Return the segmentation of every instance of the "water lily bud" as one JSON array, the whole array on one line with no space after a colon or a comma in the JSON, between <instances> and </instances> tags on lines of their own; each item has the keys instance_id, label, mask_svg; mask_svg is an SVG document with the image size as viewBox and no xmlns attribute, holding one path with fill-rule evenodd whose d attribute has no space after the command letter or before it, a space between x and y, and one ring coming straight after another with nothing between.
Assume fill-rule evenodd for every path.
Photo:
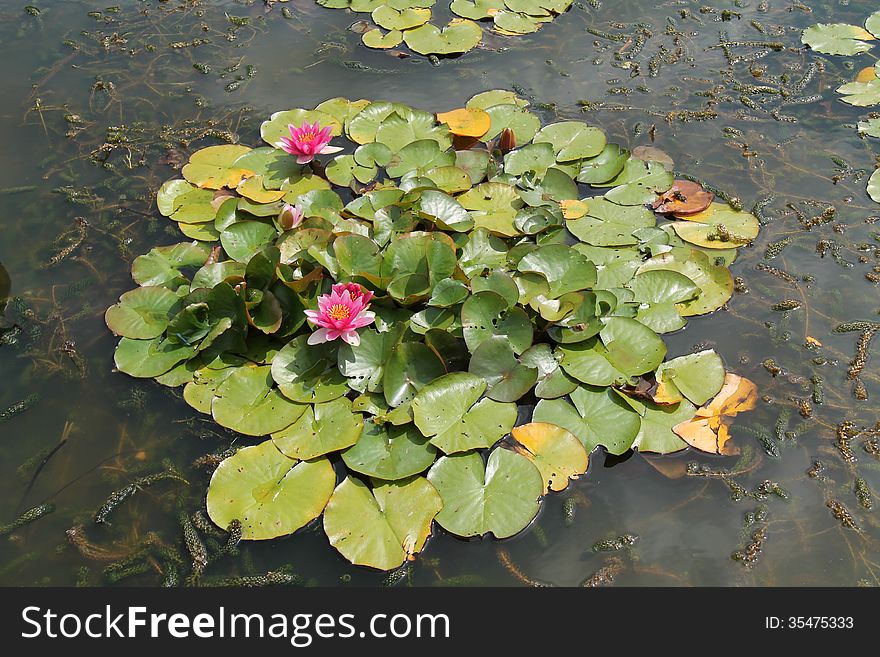
<instances>
[{"instance_id":1,"label":"water lily bud","mask_svg":"<svg viewBox=\"0 0 880 657\"><path fill-rule=\"evenodd\" d=\"M516 148L516 138L514 132L509 128L504 128L500 135L498 146L499 149L504 155Z\"/></svg>"},{"instance_id":2,"label":"water lily bud","mask_svg":"<svg viewBox=\"0 0 880 657\"><path fill-rule=\"evenodd\" d=\"M298 206L286 204L283 207L279 216L279 224L282 230L286 231L295 228L301 224L304 214L302 209Z\"/></svg>"}]
</instances>

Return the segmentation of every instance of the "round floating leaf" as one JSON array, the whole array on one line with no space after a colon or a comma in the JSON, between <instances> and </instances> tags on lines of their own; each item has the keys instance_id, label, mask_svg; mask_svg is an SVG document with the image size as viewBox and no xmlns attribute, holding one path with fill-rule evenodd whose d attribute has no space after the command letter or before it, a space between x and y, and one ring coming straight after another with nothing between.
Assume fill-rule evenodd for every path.
<instances>
[{"instance_id":1,"label":"round floating leaf","mask_svg":"<svg viewBox=\"0 0 880 657\"><path fill-rule=\"evenodd\" d=\"M541 473L533 463L523 456L507 449L494 449L490 455L485 468L480 454L473 452L441 457L430 470L428 478L442 497L443 508L436 517L438 524L448 531L459 536L480 536L490 531L496 538L507 538L524 529L537 516L544 487Z\"/></svg>"},{"instance_id":2,"label":"round floating leaf","mask_svg":"<svg viewBox=\"0 0 880 657\"><path fill-rule=\"evenodd\" d=\"M880 118L872 118L865 121L860 121L858 124L858 130L860 134L865 134L872 137L880 138Z\"/></svg>"},{"instance_id":3,"label":"round floating leaf","mask_svg":"<svg viewBox=\"0 0 880 657\"><path fill-rule=\"evenodd\" d=\"M230 226L221 232L220 240L227 255L239 262L246 263L258 252L277 238L278 234L274 226L257 221L241 221Z\"/></svg>"},{"instance_id":4,"label":"round floating leaf","mask_svg":"<svg viewBox=\"0 0 880 657\"><path fill-rule=\"evenodd\" d=\"M673 222L672 227L682 240L704 248L715 249L726 249L750 243L758 234L760 226L756 217L750 213L735 210L725 203L712 203L705 211L683 217L684 221Z\"/></svg>"},{"instance_id":5,"label":"round floating leaf","mask_svg":"<svg viewBox=\"0 0 880 657\"><path fill-rule=\"evenodd\" d=\"M150 340L131 339L124 336L120 341L114 353L114 363L118 370L131 376L139 378L152 378L157 377L167 372L177 364L194 356L197 350L195 347L173 342L161 337L157 337Z\"/></svg>"},{"instance_id":6,"label":"round floating leaf","mask_svg":"<svg viewBox=\"0 0 880 657\"><path fill-rule=\"evenodd\" d=\"M535 32L540 28L540 24L530 19L527 14L521 14L513 11L501 10L493 13L492 17L496 30L500 33L506 35L516 35L527 34Z\"/></svg>"},{"instance_id":7,"label":"round floating leaf","mask_svg":"<svg viewBox=\"0 0 880 657\"><path fill-rule=\"evenodd\" d=\"M474 108L486 110L491 107L498 105L514 105L520 107L525 107L529 105L528 101L519 97L513 91L496 89L478 93L465 103L467 108Z\"/></svg>"},{"instance_id":8,"label":"round floating leaf","mask_svg":"<svg viewBox=\"0 0 880 657\"><path fill-rule=\"evenodd\" d=\"M473 353L483 342L495 336L501 337L510 344L513 351L518 354L523 352L531 345L533 337L533 329L530 319L523 309L509 304L508 300L495 292L486 290L470 296L461 307L461 319L464 338L469 350Z\"/></svg>"},{"instance_id":9,"label":"round floating leaf","mask_svg":"<svg viewBox=\"0 0 880 657\"><path fill-rule=\"evenodd\" d=\"M507 153L504 158L504 167L505 173L515 176L519 176L530 171L541 175L545 174L548 168L555 164L556 159L553 148L549 143L533 143Z\"/></svg>"},{"instance_id":10,"label":"round floating leaf","mask_svg":"<svg viewBox=\"0 0 880 657\"><path fill-rule=\"evenodd\" d=\"M378 171L375 166L367 167L359 165L355 160L354 155L343 155L335 158L326 166L325 173L328 180L337 185L344 187L351 185L354 179L363 184L368 183L374 179Z\"/></svg>"},{"instance_id":11,"label":"round floating leaf","mask_svg":"<svg viewBox=\"0 0 880 657\"><path fill-rule=\"evenodd\" d=\"M287 457L277 450L270 439L258 445L241 449L221 463L212 476L207 495L207 512L216 526L227 527L234 519L242 523L242 538L249 540L264 540L291 534L316 518L322 513L333 492L336 478L332 465L324 458L309 462L298 461Z\"/></svg>"},{"instance_id":12,"label":"round floating leaf","mask_svg":"<svg viewBox=\"0 0 880 657\"><path fill-rule=\"evenodd\" d=\"M639 239L633 235L639 229L655 227L657 216L647 208L637 205L629 206L619 205L601 197L593 197L584 201L587 207L586 216L565 222L568 230L581 241L594 246L622 246L639 244Z\"/></svg>"},{"instance_id":13,"label":"round floating leaf","mask_svg":"<svg viewBox=\"0 0 880 657\"><path fill-rule=\"evenodd\" d=\"M504 0L454 0L450 5L451 11L461 17L473 20L480 20L488 18L492 16L494 10L504 9L505 5Z\"/></svg>"},{"instance_id":14,"label":"round floating leaf","mask_svg":"<svg viewBox=\"0 0 880 657\"><path fill-rule=\"evenodd\" d=\"M184 180L174 179L166 182L162 185L157 194L157 206L161 214L181 224L199 224L212 221L217 211L212 203L214 199L214 192L209 189L201 189Z\"/></svg>"},{"instance_id":15,"label":"round floating leaf","mask_svg":"<svg viewBox=\"0 0 880 657\"><path fill-rule=\"evenodd\" d=\"M181 173L186 180L199 188L216 189L223 187L235 188L243 180L253 175L253 171L236 165L236 160L252 149L248 147L239 145L221 145L208 147L198 151L191 156L188 164L182 168Z\"/></svg>"},{"instance_id":16,"label":"round floating leaf","mask_svg":"<svg viewBox=\"0 0 880 657\"><path fill-rule=\"evenodd\" d=\"M701 294L695 299L678 305L678 309L682 316L692 316L711 312L723 306L731 297L733 290L733 276L726 267L713 264L707 254L696 249L677 247L670 251L653 257L642 264L638 271L640 273L652 270L669 270L676 271L686 276L700 288Z\"/></svg>"},{"instance_id":17,"label":"round floating leaf","mask_svg":"<svg viewBox=\"0 0 880 657\"><path fill-rule=\"evenodd\" d=\"M212 403L212 413L214 418L220 425L247 435L256 436L267 435L287 427L300 418L308 407L303 404L294 403L282 395L278 389L273 387L273 383L270 366L248 366L240 367L225 380L217 390Z\"/></svg>"},{"instance_id":18,"label":"round floating leaf","mask_svg":"<svg viewBox=\"0 0 880 657\"><path fill-rule=\"evenodd\" d=\"M390 148L384 144L375 142L359 146L354 153L354 158L357 163L364 167L384 166L388 164L392 156L392 152Z\"/></svg>"},{"instance_id":19,"label":"round floating leaf","mask_svg":"<svg viewBox=\"0 0 880 657\"><path fill-rule=\"evenodd\" d=\"M148 286L134 289L121 295L119 303L112 306L105 313L106 325L117 335L135 339L151 339L160 336L167 327L172 310L180 301L179 296L164 287Z\"/></svg>"},{"instance_id":20,"label":"round floating leaf","mask_svg":"<svg viewBox=\"0 0 880 657\"><path fill-rule=\"evenodd\" d=\"M514 227L514 222L518 209L522 206L522 202L515 188L511 185L498 182L487 182L477 185L457 198L458 202L466 209L470 211L477 227L486 229L493 233L508 236L516 235L519 231Z\"/></svg>"},{"instance_id":21,"label":"round floating leaf","mask_svg":"<svg viewBox=\"0 0 880 657\"><path fill-rule=\"evenodd\" d=\"M372 11L371 17L376 24L388 30L396 30L403 31L423 25L429 21L431 17L431 10L426 8L416 7L406 7L402 9L397 9L389 5L385 4L378 7Z\"/></svg>"},{"instance_id":22,"label":"round floating leaf","mask_svg":"<svg viewBox=\"0 0 880 657\"><path fill-rule=\"evenodd\" d=\"M201 266L211 254L211 249L210 245L197 242L191 242L162 247L154 247L148 254L136 257L132 265L132 276L135 282L142 286L163 286L175 289L179 286L188 282L180 270L184 268Z\"/></svg>"},{"instance_id":23,"label":"round floating leaf","mask_svg":"<svg viewBox=\"0 0 880 657\"><path fill-rule=\"evenodd\" d=\"M622 454L629 450L639 433L641 422L639 414L623 401L611 389L591 386L578 386L570 395L571 403L563 399L542 400L538 402L533 414L533 421L552 424L565 428L579 438L588 453L600 444L611 454Z\"/></svg>"},{"instance_id":24,"label":"round floating leaf","mask_svg":"<svg viewBox=\"0 0 880 657\"><path fill-rule=\"evenodd\" d=\"M473 277L486 271L498 268L505 262L507 255L507 248L505 243L500 239L491 235L487 228L478 228L470 233L467 242L462 249L462 251L458 264L466 276Z\"/></svg>"},{"instance_id":25,"label":"round floating leaf","mask_svg":"<svg viewBox=\"0 0 880 657\"><path fill-rule=\"evenodd\" d=\"M338 371L348 378L348 384L352 389L360 391L381 392L383 387L382 382L386 365L390 358L394 347L400 342L405 325L401 324L388 331L380 332L367 328L360 331L360 343L356 346L345 344L340 345L337 353Z\"/></svg>"},{"instance_id":26,"label":"round floating leaf","mask_svg":"<svg viewBox=\"0 0 880 657\"><path fill-rule=\"evenodd\" d=\"M533 462L540 472L545 485L544 492L560 491L566 488L570 479L576 479L585 473L589 464L589 456L579 439L564 428L548 423L533 422L513 428L511 434L519 444L514 447L515 451Z\"/></svg>"},{"instance_id":27,"label":"round floating leaf","mask_svg":"<svg viewBox=\"0 0 880 657\"><path fill-rule=\"evenodd\" d=\"M332 115L322 111L316 110L293 109L273 113L269 119L261 124L260 133L263 140L272 146L277 146L281 137L290 137L289 124L299 128L303 123L317 123L322 127L330 127L332 136L339 136L342 131L342 125L339 119Z\"/></svg>"},{"instance_id":28,"label":"round floating leaf","mask_svg":"<svg viewBox=\"0 0 880 657\"><path fill-rule=\"evenodd\" d=\"M439 494L427 479L418 477L403 481L376 483L372 490L360 480L347 477L334 491L324 514L324 528L331 544L351 563L386 570L398 567L422 549L431 533L432 521L443 505Z\"/></svg>"},{"instance_id":29,"label":"round floating leaf","mask_svg":"<svg viewBox=\"0 0 880 657\"><path fill-rule=\"evenodd\" d=\"M673 432L673 427L692 418L696 410L695 406L685 399L677 404L658 405L651 402L645 402L624 396L627 402L637 410L641 417L640 431L633 444L634 448L638 448L640 452L651 452L663 454L673 453L686 448L688 444Z\"/></svg>"},{"instance_id":30,"label":"round floating leaf","mask_svg":"<svg viewBox=\"0 0 880 657\"><path fill-rule=\"evenodd\" d=\"M376 49L387 49L397 47L403 40L403 33L395 29L383 34L381 29L375 28L363 33L362 38L363 43L368 47Z\"/></svg>"},{"instance_id":31,"label":"round floating leaf","mask_svg":"<svg viewBox=\"0 0 880 657\"><path fill-rule=\"evenodd\" d=\"M655 211L662 213L671 213L677 216L690 215L706 210L714 199L714 194L706 190L699 184L686 180L675 180L671 188L658 197L653 204Z\"/></svg>"},{"instance_id":32,"label":"round floating leaf","mask_svg":"<svg viewBox=\"0 0 880 657\"><path fill-rule=\"evenodd\" d=\"M466 52L477 46L482 39L482 30L478 24L466 19L457 18L452 20L442 30L430 23L408 30L404 34L404 39L407 45L415 52L425 55L431 54L446 55Z\"/></svg>"},{"instance_id":33,"label":"round floating leaf","mask_svg":"<svg viewBox=\"0 0 880 657\"><path fill-rule=\"evenodd\" d=\"M630 152L615 144L606 144L600 153L588 159L582 161L576 178L578 182L592 184L600 184L605 183L619 175L629 158Z\"/></svg>"},{"instance_id":34,"label":"round floating leaf","mask_svg":"<svg viewBox=\"0 0 880 657\"><path fill-rule=\"evenodd\" d=\"M337 366L336 346L331 343L307 345L308 335L301 335L288 342L274 357L271 367L271 374L281 393L290 400L301 403L319 403L331 401L344 395L349 389L347 381Z\"/></svg>"},{"instance_id":35,"label":"round floating leaf","mask_svg":"<svg viewBox=\"0 0 880 657\"><path fill-rule=\"evenodd\" d=\"M363 430L355 445L342 452L342 458L348 468L359 473L387 481L398 480L423 472L429 468L436 458L438 450L411 424L396 426L368 421L364 425Z\"/></svg>"},{"instance_id":36,"label":"round floating leaf","mask_svg":"<svg viewBox=\"0 0 880 657\"><path fill-rule=\"evenodd\" d=\"M675 358L661 364L657 369L656 378L661 388L668 387L679 392L696 406L700 406L716 395L721 390L725 377L725 371L721 359L713 349L699 352Z\"/></svg>"},{"instance_id":37,"label":"round floating leaf","mask_svg":"<svg viewBox=\"0 0 880 657\"><path fill-rule=\"evenodd\" d=\"M515 404L507 404L485 399L475 404L487 386L486 382L478 376L462 372L454 372L438 378L422 389L412 402L414 422L424 436L431 437L431 442L447 454L471 449L489 447L509 432L515 422L517 414Z\"/></svg>"},{"instance_id":38,"label":"round floating leaf","mask_svg":"<svg viewBox=\"0 0 880 657\"><path fill-rule=\"evenodd\" d=\"M441 228L458 232L465 232L473 228L474 222L469 212L463 208L459 202L447 194L436 190L426 190L421 193L419 204L419 212L422 217L428 218Z\"/></svg>"},{"instance_id":39,"label":"round floating leaf","mask_svg":"<svg viewBox=\"0 0 880 657\"><path fill-rule=\"evenodd\" d=\"M383 383L383 388L386 400L389 406L396 407L411 401L420 390L446 372L442 362L435 352L422 343L412 342L404 342L394 346L391 351L391 355L386 362Z\"/></svg>"},{"instance_id":40,"label":"round floating leaf","mask_svg":"<svg viewBox=\"0 0 880 657\"><path fill-rule=\"evenodd\" d=\"M375 142L385 144L394 154L410 143L420 140L432 140L436 142L440 150L446 150L451 144L448 128L444 125L437 126L434 115L418 110L407 109L405 112L401 111L391 115L381 123L376 132Z\"/></svg>"},{"instance_id":41,"label":"round floating leaf","mask_svg":"<svg viewBox=\"0 0 880 657\"><path fill-rule=\"evenodd\" d=\"M482 136L481 141L487 142L497 137L506 127L514 133L517 145L522 146L528 143L537 133L540 127L540 120L536 116L517 104L500 104L484 108L491 120L491 125L487 133Z\"/></svg>"},{"instance_id":42,"label":"round floating leaf","mask_svg":"<svg viewBox=\"0 0 880 657\"><path fill-rule=\"evenodd\" d=\"M869 179L867 188L867 192L871 199L879 203L880 203L880 170L875 170Z\"/></svg>"},{"instance_id":43,"label":"round floating leaf","mask_svg":"<svg viewBox=\"0 0 880 657\"><path fill-rule=\"evenodd\" d=\"M553 244L540 247L528 254L520 260L517 266L518 271L526 273L530 272L540 274L546 279L549 285L548 298L558 298L564 294L590 288L596 283L597 271L595 265L582 254L568 246L563 244Z\"/></svg>"},{"instance_id":44,"label":"round floating leaf","mask_svg":"<svg viewBox=\"0 0 880 657\"><path fill-rule=\"evenodd\" d=\"M880 104L880 79L876 78L865 82L853 82L845 84L837 88L837 92L843 94L842 101L855 106L865 107Z\"/></svg>"},{"instance_id":45,"label":"round floating leaf","mask_svg":"<svg viewBox=\"0 0 880 657\"><path fill-rule=\"evenodd\" d=\"M323 403L319 403L305 407L305 412L291 425L272 434L272 439L278 449L287 456L303 460L309 460L322 455L348 448L357 442L363 428L362 415L351 411L351 403L346 397Z\"/></svg>"},{"instance_id":46,"label":"round floating leaf","mask_svg":"<svg viewBox=\"0 0 880 657\"><path fill-rule=\"evenodd\" d=\"M653 370L662 362L667 350L661 338L653 331L634 319L622 317L610 317L604 319L600 337L607 351L606 358L617 370L628 376L636 376Z\"/></svg>"},{"instance_id":47,"label":"round floating leaf","mask_svg":"<svg viewBox=\"0 0 880 657\"><path fill-rule=\"evenodd\" d=\"M523 364L537 369L537 380L534 392L535 396L541 399L551 399L561 397L572 392L579 385L560 368L558 358L552 351L549 345L545 343L538 343L522 354L521 360Z\"/></svg>"},{"instance_id":48,"label":"round floating leaf","mask_svg":"<svg viewBox=\"0 0 880 657\"><path fill-rule=\"evenodd\" d=\"M595 157L601 154L606 145L606 138L604 132L599 129L577 121L569 121L547 125L540 130L533 139L534 143L547 143L551 145L559 162L568 162Z\"/></svg>"},{"instance_id":49,"label":"round floating leaf","mask_svg":"<svg viewBox=\"0 0 880 657\"><path fill-rule=\"evenodd\" d=\"M819 52L835 55L854 55L871 50L871 44L866 43L860 39L873 39L872 34L861 27L841 23L827 24L820 23L809 27L802 34L802 43Z\"/></svg>"},{"instance_id":50,"label":"round floating leaf","mask_svg":"<svg viewBox=\"0 0 880 657\"><path fill-rule=\"evenodd\" d=\"M409 143L401 148L391 159L386 168L388 175L397 178L413 173L417 175L424 175L430 170L438 167L453 166L455 162L455 155L442 149L434 139L421 139Z\"/></svg>"},{"instance_id":51,"label":"round floating leaf","mask_svg":"<svg viewBox=\"0 0 880 657\"><path fill-rule=\"evenodd\" d=\"M880 39L880 11L876 11L867 18L865 23L865 27L875 38Z\"/></svg>"},{"instance_id":52,"label":"round floating leaf","mask_svg":"<svg viewBox=\"0 0 880 657\"><path fill-rule=\"evenodd\" d=\"M447 124L451 133L455 135L478 138L483 136L489 129L491 125L491 118L484 110L476 108L464 108L436 114L437 120L441 123Z\"/></svg>"},{"instance_id":53,"label":"round floating leaf","mask_svg":"<svg viewBox=\"0 0 880 657\"><path fill-rule=\"evenodd\" d=\"M524 395L536 384L538 369L530 366L517 359L509 341L504 336L495 336L484 341L474 350L467 370L485 380L488 386L485 395L491 399L503 402L514 402Z\"/></svg>"}]
</instances>

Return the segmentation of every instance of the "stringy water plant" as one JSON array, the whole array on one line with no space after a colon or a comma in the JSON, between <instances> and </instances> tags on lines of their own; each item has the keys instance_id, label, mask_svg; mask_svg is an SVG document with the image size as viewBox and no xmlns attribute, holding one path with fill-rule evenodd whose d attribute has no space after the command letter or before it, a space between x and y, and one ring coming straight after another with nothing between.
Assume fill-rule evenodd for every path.
<instances>
[{"instance_id":1,"label":"stringy water plant","mask_svg":"<svg viewBox=\"0 0 880 657\"><path fill-rule=\"evenodd\" d=\"M185 401L226 428L259 439L219 464L206 495L209 515L220 528L240 519L244 539L261 540L291 534L320 516L331 544L352 563L394 569L423 548L435 523L457 536L513 536L534 520L543 496L587 472L590 453L599 446L616 455L631 449L666 454L692 446L712 453L735 454L727 432L732 416L755 405L753 384L727 371L711 349L667 360L662 334L683 328L691 316L710 313L728 302L734 285L727 266L759 232L756 217L715 201L711 193L609 142L601 130L574 120L544 125L514 93L495 89L476 95L463 108L435 115L397 103L332 98L314 108L277 112L260 127L266 146L224 145L202 149L158 192L157 206L192 241L155 248L132 263L135 287L106 312L107 325L121 338L114 356L118 371L182 388Z\"/></svg>"},{"instance_id":2,"label":"stringy water plant","mask_svg":"<svg viewBox=\"0 0 880 657\"><path fill-rule=\"evenodd\" d=\"M363 44L376 50L394 48L403 43L415 52L424 55L457 55L473 49L480 44L484 33L479 21L491 22L493 32L505 36L518 36L535 32L545 23L551 22L571 6L573 0L453 0L448 8L457 16L442 28L432 23L432 8L437 0L317 0L318 4L332 9L345 9L361 13L369 13L374 25L367 23L361 31Z\"/></svg>"}]
</instances>

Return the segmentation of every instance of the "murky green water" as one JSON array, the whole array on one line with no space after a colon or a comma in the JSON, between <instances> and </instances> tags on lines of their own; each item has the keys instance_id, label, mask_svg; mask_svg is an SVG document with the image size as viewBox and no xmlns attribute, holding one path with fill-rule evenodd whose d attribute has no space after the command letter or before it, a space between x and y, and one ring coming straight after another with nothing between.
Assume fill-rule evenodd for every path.
<instances>
[{"instance_id":1,"label":"murky green water","mask_svg":"<svg viewBox=\"0 0 880 657\"><path fill-rule=\"evenodd\" d=\"M535 524L512 540L458 540L438 531L410 571L412 584L519 585L530 579L566 586L610 574L617 585L880 585L880 498L856 496L856 481L880 492L880 460L867 433L851 438L854 463L838 448L837 425L875 426L880 377L870 356L860 376L868 399L857 400L849 373L860 332L833 332L842 321L877 319L875 266L880 263L880 209L864 192L880 144L858 138L853 124L867 113L837 101L834 87L874 60L865 54L856 62L798 50L801 28L818 21L861 23L876 4L868 1L764 2L621 0L579 4L531 37L486 39L489 48L434 64L419 56L401 59L364 48L348 26L359 17L293 0L289 19L263 2L121 1L117 10L95 2L41 2L39 17L28 14L19 2L0 0L0 48L3 52L0 167L0 260L9 274L14 300L5 317L20 328L5 332L0 352L0 411L24 399L26 410L0 422L0 525L39 503L54 502L57 511L0 539L0 585L109 584L104 568L150 538L183 550L176 509L197 509L209 476L192 461L237 442L160 385L112 373L113 338L103 325L102 311L130 286L129 260L154 245L179 241L175 226L157 216L150 199L180 153L216 142L216 133L230 131L243 143L257 143L259 122L270 112L334 97L392 99L436 112L459 107L476 91L512 87L540 106L545 119L580 118L599 125L624 146L652 145L668 153L680 169L740 198L747 208L768 197L761 236L732 267L743 283L726 310L691 321L685 331L666 337L672 356L711 344L734 371L756 381L764 398L756 411L738 418L734 436L746 455L740 462L686 453L649 462L637 454L617 459L594 453L588 474L563 493L549 496ZM350 566L328 544L319 525L210 565L205 579L290 568L317 585L378 585L385 575ZM166 458L186 475L189 486L166 480L137 493L114 512L111 525L95 526L90 518L109 494L139 476L160 470ZM591 545L624 534L639 536L631 548L597 553ZM146 572L123 579L122 584L159 584L161 564L147 561ZM757 530L763 537L750 567L733 559ZM752 44L718 49L719 40L784 43L779 51ZM794 237L776 258L764 260L767 244ZM855 528L846 528L832 507L836 501L851 514ZM231 35L225 13L251 20ZM802 303L794 312L772 310L786 298ZM169 44L206 37L205 46L173 48ZM746 85L787 89L788 100ZM755 265L762 263L791 274L788 280ZM816 459L824 466L819 477L807 476ZM776 482L787 497L761 492ZM809 221L833 206L831 220ZM63 440L35 477L34 468ZM64 532L81 524L74 542ZM818 65L801 90L797 84ZM567 522L563 505L576 511Z\"/></svg>"}]
</instances>

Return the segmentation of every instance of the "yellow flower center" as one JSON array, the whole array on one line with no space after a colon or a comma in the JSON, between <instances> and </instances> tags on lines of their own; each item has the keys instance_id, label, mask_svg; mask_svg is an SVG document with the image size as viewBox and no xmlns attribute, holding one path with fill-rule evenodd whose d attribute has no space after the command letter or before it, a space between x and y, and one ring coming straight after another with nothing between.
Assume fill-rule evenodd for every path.
<instances>
[{"instance_id":1,"label":"yellow flower center","mask_svg":"<svg viewBox=\"0 0 880 657\"><path fill-rule=\"evenodd\" d=\"M349 318L351 312L349 307L341 304L336 304L331 306L327 313L328 317L335 320L340 320Z\"/></svg>"},{"instance_id":2,"label":"yellow flower center","mask_svg":"<svg viewBox=\"0 0 880 657\"><path fill-rule=\"evenodd\" d=\"M314 140L317 135L313 132L305 132L300 134L300 141L305 142L310 142Z\"/></svg>"}]
</instances>

